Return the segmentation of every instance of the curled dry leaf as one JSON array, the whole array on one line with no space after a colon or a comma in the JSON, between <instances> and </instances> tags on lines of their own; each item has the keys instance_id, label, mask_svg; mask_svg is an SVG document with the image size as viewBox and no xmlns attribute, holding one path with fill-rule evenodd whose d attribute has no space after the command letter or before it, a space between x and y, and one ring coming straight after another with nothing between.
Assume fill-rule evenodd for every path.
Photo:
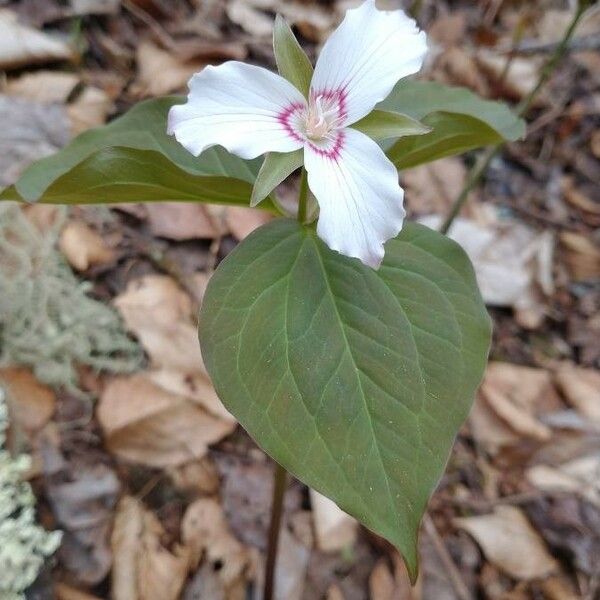
<instances>
[{"instance_id":1,"label":"curled dry leaf","mask_svg":"<svg viewBox=\"0 0 600 600\"><path fill-rule=\"evenodd\" d=\"M220 482L219 473L211 459L207 455L201 459L186 463L177 467L171 468L167 471L175 486L183 491L209 495L218 493Z\"/></svg>"},{"instance_id":2,"label":"curled dry leaf","mask_svg":"<svg viewBox=\"0 0 600 600\"><path fill-rule=\"evenodd\" d=\"M489 364L470 417L474 437L490 452L495 453L502 447L517 443L524 436L541 442L546 441L551 437L551 429L539 420L538 416L558 409L561 405L559 397L553 387L550 373L542 369L537 369L498 362L493 362Z\"/></svg>"},{"instance_id":3,"label":"curled dry leaf","mask_svg":"<svg viewBox=\"0 0 600 600\"><path fill-rule=\"evenodd\" d=\"M581 413L585 417L592 420L597 423L600 423L600 374L597 370L578 367L570 363L562 363L558 368L555 374L555 379L566 400Z\"/></svg>"},{"instance_id":4,"label":"curled dry leaf","mask_svg":"<svg viewBox=\"0 0 600 600\"><path fill-rule=\"evenodd\" d=\"M519 580L529 580L546 577L557 570L557 563L549 554L540 536L533 528L520 509L509 506L499 506L489 515L455 519L457 526L467 531L478 543L489 561L510 576Z\"/></svg>"},{"instance_id":5,"label":"curled dry leaf","mask_svg":"<svg viewBox=\"0 0 600 600\"><path fill-rule=\"evenodd\" d=\"M144 508L139 501L131 497L123 497L118 505L111 540L114 559L112 574L112 599L117 600L177 600L187 576L189 568L189 552L187 548L175 545L172 552L166 549L160 542L164 535L164 530L154 514Z\"/></svg>"},{"instance_id":6,"label":"curled dry leaf","mask_svg":"<svg viewBox=\"0 0 600 600\"><path fill-rule=\"evenodd\" d=\"M356 539L358 524L355 519L340 509L333 501L312 489L310 489L310 496L317 544L320 550L324 552L334 552L349 548L353 545Z\"/></svg>"},{"instance_id":7,"label":"curled dry leaf","mask_svg":"<svg viewBox=\"0 0 600 600\"><path fill-rule=\"evenodd\" d=\"M52 416L55 410L56 402L56 397L51 388L40 383L35 377L32 372L25 368L16 367L0 368L0 383L8 393L8 401L12 421L25 431L29 433L33 433L42 429Z\"/></svg>"},{"instance_id":8,"label":"curled dry leaf","mask_svg":"<svg viewBox=\"0 0 600 600\"><path fill-rule=\"evenodd\" d=\"M182 539L190 550L192 565L199 565L204 559L212 565L221 565L218 569L218 577L225 590L233 586L243 575L249 564L250 556L247 549L234 537L230 531L222 509L218 502L210 498L204 498L194 502L187 509L182 522Z\"/></svg>"},{"instance_id":9,"label":"curled dry leaf","mask_svg":"<svg viewBox=\"0 0 600 600\"><path fill-rule=\"evenodd\" d=\"M74 51L66 41L38 31L19 22L17 15L9 9L0 9L0 69L9 69L41 63L59 60L69 60L74 58Z\"/></svg>"},{"instance_id":10,"label":"curled dry leaf","mask_svg":"<svg viewBox=\"0 0 600 600\"><path fill-rule=\"evenodd\" d=\"M84 271L93 266L104 265L112 263L115 259L115 255L114 250L107 245L100 234L85 223L81 221L71 221L66 224L61 233L59 241L59 245L60 249L65 256L72 267L79 271Z\"/></svg>"},{"instance_id":11,"label":"curled dry leaf","mask_svg":"<svg viewBox=\"0 0 600 600\"><path fill-rule=\"evenodd\" d=\"M119 377L110 381L101 395L97 416L105 434L107 447L123 459L155 467L174 467L203 457L209 445L218 441L232 432L236 422L222 420L210 415L189 399L170 393L153 382L146 374L141 373L127 377Z\"/></svg>"}]
</instances>

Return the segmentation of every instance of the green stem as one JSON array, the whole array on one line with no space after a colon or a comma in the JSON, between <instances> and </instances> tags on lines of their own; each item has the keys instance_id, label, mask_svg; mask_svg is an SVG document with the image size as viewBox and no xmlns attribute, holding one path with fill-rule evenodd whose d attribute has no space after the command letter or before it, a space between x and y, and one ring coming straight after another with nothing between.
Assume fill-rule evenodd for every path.
<instances>
[{"instance_id":1,"label":"green stem","mask_svg":"<svg viewBox=\"0 0 600 600\"><path fill-rule=\"evenodd\" d=\"M544 66L534 87L531 91L518 105L516 111L519 117L523 117L531 106L540 90L550 77L558 63L566 52L570 41L581 18L587 7L588 2L580 2L578 8L565 33L562 40ZM446 234L465 203L470 193L476 186L487 170L488 166L504 144L500 142L486 151L472 168L464 187L454 202L439 231Z\"/></svg>"},{"instance_id":2,"label":"green stem","mask_svg":"<svg viewBox=\"0 0 600 600\"><path fill-rule=\"evenodd\" d=\"M275 571L277 554L283 509L283 503L287 481L287 470L276 462L275 464L271 512L265 573L265 580L263 600L272 600L274 596L275 586Z\"/></svg>"},{"instance_id":3,"label":"green stem","mask_svg":"<svg viewBox=\"0 0 600 600\"><path fill-rule=\"evenodd\" d=\"M307 216L308 192L307 172L305 167L302 167L300 187L298 202L298 209L297 218L300 223L305 223Z\"/></svg>"}]
</instances>

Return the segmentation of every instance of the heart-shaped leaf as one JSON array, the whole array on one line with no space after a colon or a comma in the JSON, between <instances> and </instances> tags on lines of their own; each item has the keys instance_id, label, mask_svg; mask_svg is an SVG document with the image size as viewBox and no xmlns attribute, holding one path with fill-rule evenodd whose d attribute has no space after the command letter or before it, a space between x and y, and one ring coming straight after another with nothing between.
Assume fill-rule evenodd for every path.
<instances>
[{"instance_id":1,"label":"heart-shaped leaf","mask_svg":"<svg viewBox=\"0 0 600 600\"><path fill-rule=\"evenodd\" d=\"M399 237L387 243L384 262L378 272L327 248L312 229L283 218L262 227L238 246L221 264L208 285L200 317L200 338L203 356L220 398L265 451L301 480L335 501L339 506L400 548L413 579L417 570L416 540L419 523L429 497L443 471L456 433L468 412L484 370L490 339L490 322L478 290L471 264L461 248L443 235L416 224L406 224Z\"/></svg>"},{"instance_id":2,"label":"heart-shaped leaf","mask_svg":"<svg viewBox=\"0 0 600 600\"><path fill-rule=\"evenodd\" d=\"M175 103L182 102L184 98L170 97L142 102L108 125L85 132L56 154L36 162L26 170L18 182L1 193L0 199L6 200L50 202L54 203L127 202L182 200L248 205L254 183L261 161L246 161L227 153L223 148L212 148L196 159L166 133L168 109ZM267 201L260 208L272 209L272 204Z\"/></svg>"}]
</instances>

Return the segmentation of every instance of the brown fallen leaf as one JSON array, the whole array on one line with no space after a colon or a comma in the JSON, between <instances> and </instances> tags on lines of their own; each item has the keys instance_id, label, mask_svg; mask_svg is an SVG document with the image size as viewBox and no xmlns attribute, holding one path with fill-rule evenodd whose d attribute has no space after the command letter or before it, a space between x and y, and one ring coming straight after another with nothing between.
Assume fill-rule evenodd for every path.
<instances>
[{"instance_id":1,"label":"brown fallen leaf","mask_svg":"<svg viewBox=\"0 0 600 600\"><path fill-rule=\"evenodd\" d=\"M313 518L317 544L320 550L324 552L335 552L351 548L356 539L358 527L357 521L352 517L340 509L333 501L312 489L310 489L310 495Z\"/></svg>"},{"instance_id":2,"label":"brown fallen leaf","mask_svg":"<svg viewBox=\"0 0 600 600\"><path fill-rule=\"evenodd\" d=\"M114 558L112 573L112 599L117 600L177 600L184 584L189 570L189 550L184 546L175 546L172 552L166 549L161 542L164 532L162 526L153 513L145 509L139 501L127 495L118 503L111 541Z\"/></svg>"},{"instance_id":3,"label":"brown fallen leaf","mask_svg":"<svg viewBox=\"0 0 600 600\"><path fill-rule=\"evenodd\" d=\"M455 157L447 157L428 164L419 166L408 170L402 174L402 179L406 193L406 203L413 213L420 215L436 213L443 214L447 212L452 202L458 195L464 186L466 175L466 169L462 160ZM472 205L470 200L467 204L468 208Z\"/></svg>"},{"instance_id":4,"label":"brown fallen leaf","mask_svg":"<svg viewBox=\"0 0 600 600\"><path fill-rule=\"evenodd\" d=\"M566 261L572 276L575 281L597 280L600 276L600 249L587 237L578 233L565 231L560 234L560 242L566 253Z\"/></svg>"},{"instance_id":5,"label":"brown fallen leaf","mask_svg":"<svg viewBox=\"0 0 600 600\"><path fill-rule=\"evenodd\" d=\"M80 81L80 77L74 73L43 70L24 74L7 82L3 90L7 95L16 96L40 103L57 103L61 104L65 103Z\"/></svg>"},{"instance_id":6,"label":"brown fallen leaf","mask_svg":"<svg viewBox=\"0 0 600 600\"><path fill-rule=\"evenodd\" d=\"M240 26L248 33L257 37L266 37L271 35L274 21L274 18L264 13L261 9L268 10L272 5L271 0L228 0L226 7L227 15L232 22Z\"/></svg>"},{"instance_id":7,"label":"brown fallen leaf","mask_svg":"<svg viewBox=\"0 0 600 600\"><path fill-rule=\"evenodd\" d=\"M488 366L484 380L480 388L477 399L469 418L472 425L473 434L478 441L489 452L494 454L501 448L519 442L523 436L539 441L547 441L551 435L551 429L539 420L537 416L549 413L561 408L560 399L553 386L551 374L546 370L526 367L500 362L491 362Z\"/></svg>"},{"instance_id":8,"label":"brown fallen leaf","mask_svg":"<svg viewBox=\"0 0 600 600\"><path fill-rule=\"evenodd\" d=\"M449 236L461 245L473 263L482 295L486 304L494 306L512 306L518 319L521 312L528 318L522 325L531 328L538 327L544 315L545 308L541 300L542 295L549 295L553 293L552 260L554 241L552 233L548 231L538 232L515 220L499 218L496 209L480 210L479 222L460 217L455 220L449 232ZM442 219L437 216L422 217L419 221L434 229L438 229Z\"/></svg>"},{"instance_id":9,"label":"brown fallen leaf","mask_svg":"<svg viewBox=\"0 0 600 600\"><path fill-rule=\"evenodd\" d=\"M189 374L206 372L202 361L196 328L192 318L192 303L188 295L169 276L149 275L133 281L128 285L126 291L117 297L114 302L124 320L127 327L139 340L151 359L152 365L158 368L183 372Z\"/></svg>"},{"instance_id":10,"label":"brown fallen leaf","mask_svg":"<svg viewBox=\"0 0 600 600\"><path fill-rule=\"evenodd\" d=\"M120 483L113 470L101 463L91 465L82 461L79 455L68 457L62 453L56 429L49 424L42 432L41 452L45 482L46 494L56 520L63 533L63 539L59 553L62 565L82 583L93 585L103 580L110 570L112 558L108 541L112 515L120 490Z\"/></svg>"},{"instance_id":11,"label":"brown fallen leaf","mask_svg":"<svg viewBox=\"0 0 600 600\"><path fill-rule=\"evenodd\" d=\"M527 470L526 477L529 482L542 491L569 493L582 497L600 509L600 453L593 454L581 457L563 463L557 466L537 465Z\"/></svg>"},{"instance_id":12,"label":"brown fallen leaf","mask_svg":"<svg viewBox=\"0 0 600 600\"><path fill-rule=\"evenodd\" d=\"M104 265L112 263L115 259L115 255L114 250L107 245L100 234L85 223L81 221L69 221L62 230L59 240L59 245L60 249L65 256L70 265L78 271L84 271L93 266Z\"/></svg>"},{"instance_id":13,"label":"brown fallen leaf","mask_svg":"<svg viewBox=\"0 0 600 600\"><path fill-rule=\"evenodd\" d=\"M30 434L42 429L51 418L55 410L56 404L56 397L51 388L40 383L35 377L32 372L25 368L15 367L0 368L0 382L8 393L8 402L11 414L11 419L21 428Z\"/></svg>"},{"instance_id":14,"label":"brown fallen leaf","mask_svg":"<svg viewBox=\"0 0 600 600\"><path fill-rule=\"evenodd\" d=\"M557 563L548 552L541 537L533 528L520 509L510 506L499 506L491 514L480 516L455 519L456 525L465 530L475 539L482 549L488 560L510 576L518 580L531 580L545 577L558 570Z\"/></svg>"},{"instance_id":15,"label":"brown fallen leaf","mask_svg":"<svg viewBox=\"0 0 600 600\"><path fill-rule=\"evenodd\" d=\"M168 392L154 383L146 374L140 373L132 376L114 378L108 383L101 396L96 414L105 434L106 444L110 451L126 460L155 467L174 467L204 457L209 444L215 443L232 432L236 422L222 420L210 415L189 399Z\"/></svg>"},{"instance_id":16,"label":"brown fallen leaf","mask_svg":"<svg viewBox=\"0 0 600 600\"><path fill-rule=\"evenodd\" d=\"M3 124L2 136L0 136L0 187L14 183L25 169L34 161L54 153L69 141L70 135L70 125L65 109L61 106L38 103L19 98L0 95L0 120Z\"/></svg>"},{"instance_id":17,"label":"brown fallen leaf","mask_svg":"<svg viewBox=\"0 0 600 600\"><path fill-rule=\"evenodd\" d=\"M98 88L89 86L84 89L75 100L67 106L67 113L71 121L71 129L74 136L88 129L101 126L105 123L108 115L113 108L113 104L112 100L106 92Z\"/></svg>"},{"instance_id":18,"label":"brown fallen leaf","mask_svg":"<svg viewBox=\"0 0 600 600\"><path fill-rule=\"evenodd\" d=\"M179 371L162 369L158 370L152 370L147 373L150 380L166 391L170 393L186 397L199 405L215 416L226 421L233 422L237 421L226 409L218 397L207 375L203 373L186 374Z\"/></svg>"},{"instance_id":19,"label":"brown fallen leaf","mask_svg":"<svg viewBox=\"0 0 600 600\"><path fill-rule=\"evenodd\" d=\"M185 62L169 51L161 48L149 40L143 42L138 46L136 56L138 71L137 77L131 88L133 93L142 96L161 96L182 89L193 74L199 71L211 62L203 59L193 59Z\"/></svg>"},{"instance_id":20,"label":"brown fallen leaf","mask_svg":"<svg viewBox=\"0 0 600 600\"><path fill-rule=\"evenodd\" d=\"M281 532L280 542L277 555L277 569L275 575L275 586L277 597L281 600L302 600L305 584L310 553L309 549L300 542L288 529L284 527Z\"/></svg>"},{"instance_id":21,"label":"brown fallen leaf","mask_svg":"<svg viewBox=\"0 0 600 600\"><path fill-rule=\"evenodd\" d=\"M227 207L225 214L225 221L230 232L238 241L242 240L259 227L272 220L272 216L267 212L247 207Z\"/></svg>"},{"instance_id":22,"label":"brown fallen leaf","mask_svg":"<svg viewBox=\"0 0 600 600\"><path fill-rule=\"evenodd\" d=\"M216 494L219 490L220 482L219 474L212 460L207 455L201 459L186 463L173 468L168 469L168 473L176 487L185 491L208 495Z\"/></svg>"},{"instance_id":23,"label":"brown fallen leaf","mask_svg":"<svg viewBox=\"0 0 600 600\"><path fill-rule=\"evenodd\" d=\"M98 597L79 590L64 583L60 582L54 585L53 590L56 600L100 600Z\"/></svg>"},{"instance_id":24,"label":"brown fallen leaf","mask_svg":"<svg viewBox=\"0 0 600 600\"><path fill-rule=\"evenodd\" d=\"M219 237L225 233L219 219L214 218L204 205L197 203L151 203L146 206L148 222L152 233L156 236L178 241L194 239L211 239Z\"/></svg>"},{"instance_id":25,"label":"brown fallen leaf","mask_svg":"<svg viewBox=\"0 0 600 600\"><path fill-rule=\"evenodd\" d=\"M583 416L600 424L600 374L597 370L578 367L570 363L565 362L560 365L555 374L555 379L559 387L567 401L580 412Z\"/></svg>"},{"instance_id":26,"label":"brown fallen leaf","mask_svg":"<svg viewBox=\"0 0 600 600\"><path fill-rule=\"evenodd\" d=\"M490 79L493 85L499 88L500 92L509 97L516 99L520 99L528 95L534 88L537 83L542 62L536 57L512 57L506 71L508 55L498 54L490 50L484 49L478 51L476 55L477 62L483 71ZM535 100L536 107L546 104L542 95L538 94Z\"/></svg>"},{"instance_id":27,"label":"brown fallen leaf","mask_svg":"<svg viewBox=\"0 0 600 600\"><path fill-rule=\"evenodd\" d=\"M73 48L63 39L51 36L19 22L17 15L13 11L6 9L0 9L0 69L11 69L29 65L60 60L72 60L75 55Z\"/></svg>"},{"instance_id":28,"label":"brown fallen leaf","mask_svg":"<svg viewBox=\"0 0 600 600\"><path fill-rule=\"evenodd\" d=\"M191 565L199 565L204 559L212 565L221 565L218 569L218 578L225 589L234 585L243 575L249 564L250 557L248 551L231 533L220 504L211 498L203 498L192 503L187 509L182 521L181 532L183 541L190 550Z\"/></svg>"}]
</instances>

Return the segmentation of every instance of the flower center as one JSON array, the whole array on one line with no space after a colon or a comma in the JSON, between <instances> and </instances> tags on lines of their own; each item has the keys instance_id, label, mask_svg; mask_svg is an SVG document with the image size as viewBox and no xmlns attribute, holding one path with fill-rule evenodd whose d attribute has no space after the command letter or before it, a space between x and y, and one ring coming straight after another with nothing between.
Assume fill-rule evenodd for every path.
<instances>
[{"instance_id":1,"label":"flower center","mask_svg":"<svg viewBox=\"0 0 600 600\"><path fill-rule=\"evenodd\" d=\"M306 137L311 140L315 141L325 139L331 131L336 128L339 121L339 108L337 103L321 94L318 94L310 99L308 107L305 114L305 121L304 125Z\"/></svg>"}]
</instances>

